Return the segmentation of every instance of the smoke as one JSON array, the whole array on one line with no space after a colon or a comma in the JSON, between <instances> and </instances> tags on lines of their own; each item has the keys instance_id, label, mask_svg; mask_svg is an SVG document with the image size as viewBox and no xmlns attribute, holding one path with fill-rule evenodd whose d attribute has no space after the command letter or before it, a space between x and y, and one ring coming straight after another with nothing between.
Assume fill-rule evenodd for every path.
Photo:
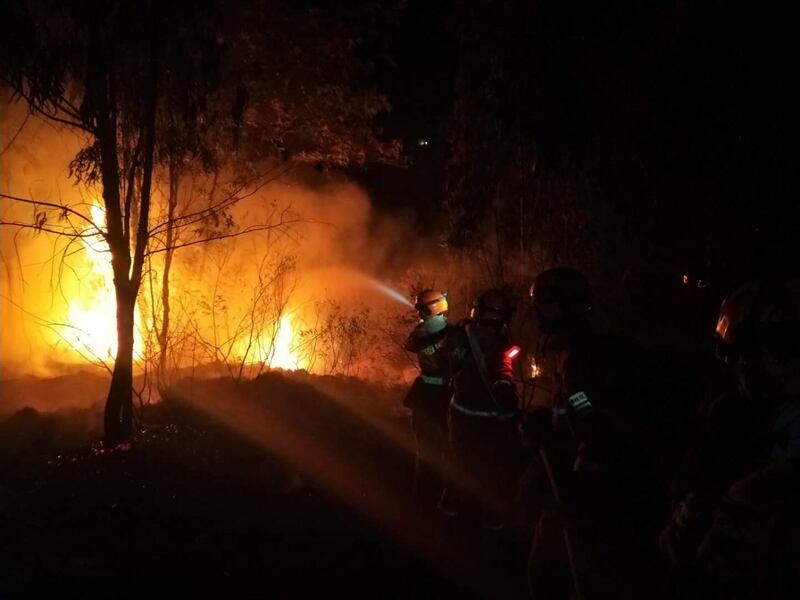
<instances>
[{"instance_id":1,"label":"smoke","mask_svg":"<svg viewBox=\"0 0 800 600\"><path fill-rule=\"evenodd\" d=\"M69 265L58 258L76 248L68 240L25 229L0 225L0 362L0 378L19 372L48 373L52 363L65 359L63 344L58 334L57 324L66 312L69 296L79 292L77 282L80 272L64 274ZM21 105L4 105L0 102L0 152L0 193L42 200L48 199L75 205L85 201L83 194L87 192L71 185L68 178L68 164L82 144L80 139L68 130L60 129L33 117L26 118L26 111ZM36 220L35 207L0 199L0 221L30 223ZM15 133L14 143L9 145Z\"/></svg>"}]
</instances>

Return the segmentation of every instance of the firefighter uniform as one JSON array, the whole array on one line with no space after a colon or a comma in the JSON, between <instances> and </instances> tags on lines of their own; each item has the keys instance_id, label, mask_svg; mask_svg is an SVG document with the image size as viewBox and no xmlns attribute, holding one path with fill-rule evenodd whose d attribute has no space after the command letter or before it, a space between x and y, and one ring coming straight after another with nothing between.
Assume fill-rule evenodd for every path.
<instances>
[{"instance_id":1,"label":"firefighter uniform","mask_svg":"<svg viewBox=\"0 0 800 600\"><path fill-rule=\"evenodd\" d=\"M588 284L581 274L569 268L559 268L540 273L531 292L541 332L547 336L546 352L553 358L555 386L550 407L539 407L528 415L522 429L530 444L538 448L558 506L542 512L532 548L529 575L533 589L549 595L564 592L566 566L571 573L572 585L588 597L650 598L658 582L657 557L648 552L657 531L657 502L659 485L667 479L656 469L660 452L655 421L666 430L668 421L657 417L660 402L651 382L640 385L646 365L630 342L594 332L588 320L591 302ZM570 539L569 563L552 567L553 556L562 555L567 535Z\"/></svg>"},{"instance_id":2,"label":"firefighter uniform","mask_svg":"<svg viewBox=\"0 0 800 600\"><path fill-rule=\"evenodd\" d=\"M660 545L672 567L670 583L674 597L793 598L800 596L800 518L796 515L800 498L800 280L750 280L728 296L722 304L716 328L718 354L737 381L737 389L714 400L705 411L697 440L676 480L673 515L660 535Z\"/></svg>"},{"instance_id":3,"label":"firefighter uniform","mask_svg":"<svg viewBox=\"0 0 800 600\"><path fill-rule=\"evenodd\" d=\"M518 399L512 371L512 359L507 352L510 347L507 329L510 307L500 292L490 291L479 298L470 318L460 323L452 334L450 342L450 369L453 376L453 396L450 408L450 438L453 470L449 473L447 490L439 509L451 516L462 511L471 513L485 529L496 530L504 526L513 507L514 487L519 468L520 449L517 435ZM490 310L495 305L499 310Z\"/></svg>"},{"instance_id":4,"label":"firefighter uniform","mask_svg":"<svg viewBox=\"0 0 800 600\"><path fill-rule=\"evenodd\" d=\"M405 350L417 353L421 374L415 379L404 400L404 406L411 411L411 425L415 440L414 492L421 501L434 507L441 494L443 483L443 464L446 457L448 435L447 414L451 392L447 374L446 339L452 328L443 313L421 320L406 340Z\"/></svg>"}]
</instances>

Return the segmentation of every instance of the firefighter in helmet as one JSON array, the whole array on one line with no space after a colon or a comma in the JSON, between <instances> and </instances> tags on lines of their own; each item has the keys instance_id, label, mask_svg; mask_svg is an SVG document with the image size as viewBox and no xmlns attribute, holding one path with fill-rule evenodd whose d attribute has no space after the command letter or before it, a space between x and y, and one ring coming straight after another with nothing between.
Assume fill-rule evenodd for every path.
<instances>
[{"instance_id":1,"label":"firefighter in helmet","mask_svg":"<svg viewBox=\"0 0 800 600\"><path fill-rule=\"evenodd\" d=\"M424 503L434 507L441 494L443 485L443 467L447 445L447 412L450 399L450 384L447 372L446 339L452 328L447 319L448 303L445 293L427 288L417 295L415 306L419 316L419 322L407 339L404 346L406 350L417 354L420 372L408 392L402 404L411 411L411 424L415 439L414 493Z\"/></svg>"},{"instance_id":2,"label":"firefighter in helmet","mask_svg":"<svg viewBox=\"0 0 800 600\"><path fill-rule=\"evenodd\" d=\"M672 567L671 587L675 597L795 597L800 589L800 564L796 561L800 547L800 522L795 514L800 498L800 279L786 279L774 281L755 280L745 283L723 301L715 331L719 355L731 374L731 390L705 405L696 443L675 480L672 517L662 531L659 542Z\"/></svg>"},{"instance_id":3,"label":"firefighter in helmet","mask_svg":"<svg viewBox=\"0 0 800 600\"><path fill-rule=\"evenodd\" d=\"M512 505L513 492L519 464L519 447L516 434L519 403L511 363L520 349L510 343L509 324L514 309L504 291L493 289L481 293L475 300L469 317L458 324L449 342L450 368L453 378L453 396L450 408L450 432L452 467L448 479L448 486L439 507L446 516L456 516L460 511L471 512L485 530L500 530L506 525Z\"/></svg>"},{"instance_id":4,"label":"firefighter in helmet","mask_svg":"<svg viewBox=\"0 0 800 600\"><path fill-rule=\"evenodd\" d=\"M557 505L541 513L531 551L530 570L531 585L544 594L557 595L553 587L562 585L555 569L541 567L551 562L554 551L563 556L564 542L575 545L566 554L571 563L562 565L564 575L568 566L573 585L589 597L644 597L659 579L654 569L648 572L640 548L651 546L658 527L658 511L637 500L648 497L657 461L653 430L647 423L654 392L646 402L636 380L640 354L631 341L597 332L589 321L592 299L589 283L581 273L567 266L545 270L536 277L530 292L545 351L552 358L554 386L549 406L536 406L527 414L520 428L525 445L538 451L531 466L549 485L539 485ZM628 591L617 585L621 564L626 567ZM648 517L650 521L651 537L639 536Z\"/></svg>"}]
</instances>

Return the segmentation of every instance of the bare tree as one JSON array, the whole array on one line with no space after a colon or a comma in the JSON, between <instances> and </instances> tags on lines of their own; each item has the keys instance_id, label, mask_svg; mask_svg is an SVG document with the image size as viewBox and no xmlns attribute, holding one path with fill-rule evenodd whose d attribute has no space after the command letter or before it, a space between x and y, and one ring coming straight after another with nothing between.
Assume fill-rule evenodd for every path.
<instances>
[{"instance_id":1,"label":"bare tree","mask_svg":"<svg viewBox=\"0 0 800 600\"><path fill-rule=\"evenodd\" d=\"M291 21L287 15L266 14L265 7L256 2L231 15L230 8L214 3L109 2L102 0L67 5L50 0L3 4L0 15L8 30L0 42L0 79L34 114L84 134L86 143L69 167L76 182L101 185L106 223L94 224L85 212L56 201L4 196L8 200L30 204L34 209L32 221L2 223L78 240L98 234L108 243L114 278L118 344L105 413L106 437L113 442L127 439L132 432L134 314L148 256L164 252L171 264L176 249L253 232L251 227L204 236L197 226L263 186L264 157L251 150L271 146L283 164L294 155L301 160L337 163L364 162L375 154L388 158L397 157L398 146L379 143L373 134L373 117L388 106L380 94L351 88L342 75L352 72L352 39L337 33L331 39L321 36L320 18ZM200 170L210 171L216 166L221 131L228 131L247 151L235 189L202 208L179 216L168 211L165 223L151 224L153 182L159 164L171 169L176 195L180 168L187 161ZM330 61L320 60L316 70L298 69L296 75L271 88L272 100L248 107L248 98L269 88L267 73L281 74L292 60L317 53L325 44L327 59L339 61L340 68L323 74ZM194 228L200 234L178 242L175 231ZM225 27L243 28L246 24L253 35L234 37ZM159 328L162 347L169 330L169 312ZM165 268L162 293L169 294L169 270ZM280 53L281 44L295 36L306 44L287 44ZM78 225L82 222L93 228L89 233Z\"/></svg>"}]
</instances>

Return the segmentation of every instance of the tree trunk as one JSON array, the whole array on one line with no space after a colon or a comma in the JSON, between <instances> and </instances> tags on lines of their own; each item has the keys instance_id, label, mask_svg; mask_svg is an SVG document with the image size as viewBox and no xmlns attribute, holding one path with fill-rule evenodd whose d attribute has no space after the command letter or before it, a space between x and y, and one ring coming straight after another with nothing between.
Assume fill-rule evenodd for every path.
<instances>
[{"instance_id":1,"label":"tree trunk","mask_svg":"<svg viewBox=\"0 0 800 600\"><path fill-rule=\"evenodd\" d=\"M165 386L168 368L168 350L170 315L170 298L169 281L172 261L174 253L175 233L174 219L178 200L179 179L180 175L178 168L175 164L170 164L166 244L162 281L162 322L158 337L160 354L159 359L159 386Z\"/></svg>"},{"instance_id":2,"label":"tree trunk","mask_svg":"<svg viewBox=\"0 0 800 600\"><path fill-rule=\"evenodd\" d=\"M105 95L105 88L98 91L98 139L101 149L101 168L107 224L107 237L111 255L117 306L117 328L118 348L104 416L105 435L108 442L115 443L127 441L133 433L133 367L134 317L137 295L140 287L148 234L150 199L155 143L155 118L157 94L157 42L154 38L151 45L150 87L141 126L143 154L139 195L135 248L132 262L130 251L130 215L122 215L120 200L120 185L117 143L117 126L114 97ZM103 75L108 86L109 76L106 71Z\"/></svg>"},{"instance_id":3,"label":"tree trunk","mask_svg":"<svg viewBox=\"0 0 800 600\"><path fill-rule=\"evenodd\" d=\"M105 409L104 422L106 438L111 443L124 442L133 434L133 401L132 397L133 381L134 314L136 303L136 293L127 281L119 282L115 281L117 308L117 333L118 347L108 396Z\"/></svg>"}]
</instances>

